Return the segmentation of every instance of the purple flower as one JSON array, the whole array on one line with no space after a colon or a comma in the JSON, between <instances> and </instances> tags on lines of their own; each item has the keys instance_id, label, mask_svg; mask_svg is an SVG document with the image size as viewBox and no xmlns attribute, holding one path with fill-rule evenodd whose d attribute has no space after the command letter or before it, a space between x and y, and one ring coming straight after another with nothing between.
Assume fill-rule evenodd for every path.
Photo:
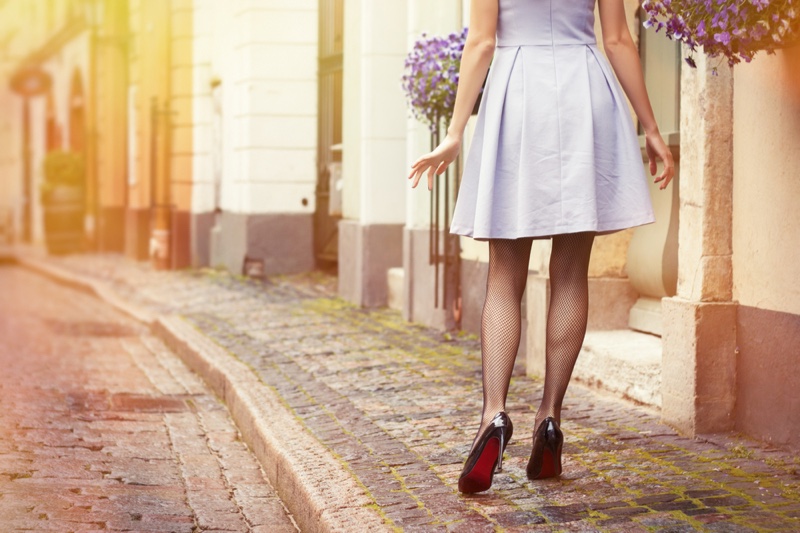
<instances>
[{"instance_id":1,"label":"purple flower","mask_svg":"<svg viewBox=\"0 0 800 533\"><path fill-rule=\"evenodd\" d=\"M795 8L796 0L644 0L641 5L647 17L643 23L644 28L654 27L656 32L663 28L670 39L681 41L693 52L699 45L709 57L725 56L730 67L744 60L749 63L757 51L763 50L768 54L774 53L775 48L800 37L800 18ZM686 61L692 68L696 66L693 58L687 56Z\"/></svg>"},{"instance_id":2,"label":"purple flower","mask_svg":"<svg viewBox=\"0 0 800 533\"><path fill-rule=\"evenodd\" d=\"M452 33L446 37L428 36L424 33L414 44L404 63L405 71L401 79L403 89L414 117L427 124L433 132L442 121L448 122L451 116L458 84L460 64L468 29L464 29L458 33Z\"/></svg>"},{"instance_id":3,"label":"purple flower","mask_svg":"<svg viewBox=\"0 0 800 533\"><path fill-rule=\"evenodd\" d=\"M722 32L714 35L714 40L718 42L722 43L726 45L730 44L730 34L727 32Z\"/></svg>"}]
</instances>

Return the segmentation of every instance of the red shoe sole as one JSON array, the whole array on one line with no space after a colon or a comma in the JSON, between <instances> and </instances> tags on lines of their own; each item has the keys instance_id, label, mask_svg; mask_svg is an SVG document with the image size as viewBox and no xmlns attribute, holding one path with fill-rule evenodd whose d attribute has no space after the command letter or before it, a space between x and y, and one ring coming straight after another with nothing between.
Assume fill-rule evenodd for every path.
<instances>
[{"instance_id":1,"label":"red shoe sole","mask_svg":"<svg viewBox=\"0 0 800 533\"><path fill-rule=\"evenodd\" d=\"M540 474L534 479L541 479L560 476L561 471L560 452L559 454L558 461L555 461L552 452L548 449L544 449L542 457L542 468Z\"/></svg>"},{"instance_id":2,"label":"red shoe sole","mask_svg":"<svg viewBox=\"0 0 800 533\"><path fill-rule=\"evenodd\" d=\"M497 462L500 449L500 443L499 438L492 438L486 444L479 458L469 473L459 481L459 491L463 493L473 493L488 490L491 486L494 468Z\"/></svg>"}]
</instances>

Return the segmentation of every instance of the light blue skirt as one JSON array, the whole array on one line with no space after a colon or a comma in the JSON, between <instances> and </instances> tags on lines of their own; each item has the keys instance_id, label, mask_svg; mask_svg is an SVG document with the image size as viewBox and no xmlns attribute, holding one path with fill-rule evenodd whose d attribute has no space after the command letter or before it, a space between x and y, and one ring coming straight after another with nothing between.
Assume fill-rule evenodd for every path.
<instances>
[{"instance_id":1,"label":"light blue skirt","mask_svg":"<svg viewBox=\"0 0 800 533\"><path fill-rule=\"evenodd\" d=\"M480 106L474 135L468 152L450 232L476 239L538 237L594 230L601 235L655 221L638 139L625 98L608 61L595 44L574 44L497 46Z\"/></svg>"}]
</instances>

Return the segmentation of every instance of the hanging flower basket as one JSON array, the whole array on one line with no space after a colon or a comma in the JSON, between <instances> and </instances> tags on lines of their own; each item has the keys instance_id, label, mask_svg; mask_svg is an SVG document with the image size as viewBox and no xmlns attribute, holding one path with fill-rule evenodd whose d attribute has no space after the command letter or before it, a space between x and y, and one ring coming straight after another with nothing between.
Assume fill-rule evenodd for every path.
<instances>
[{"instance_id":1,"label":"hanging flower basket","mask_svg":"<svg viewBox=\"0 0 800 533\"><path fill-rule=\"evenodd\" d=\"M730 67L742 61L749 62L759 50L774 55L775 50L794 44L800 36L800 0L645 0L641 5L649 17L643 22L645 27L655 27L656 33L663 28L668 38L683 42L689 46L691 52L685 59L689 66L696 67L693 55L699 45L709 57L725 56ZM712 71L716 75L716 66Z\"/></svg>"},{"instance_id":2,"label":"hanging flower basket","mask_svg":"<svg viewBox=\"0 0 800 533\"><path fill-rule=\"evenodd\" d=\"M459 78L460 64L468 30L464 28L461 32L451 34L445 37L429 36L423 33L420 39L416 41L405 61L405 69L402 78L402 86L413 115L419 120L429 126L432 132L438 128L442 120L448 123L452 115Z\"/></svg>"}]
</instances>

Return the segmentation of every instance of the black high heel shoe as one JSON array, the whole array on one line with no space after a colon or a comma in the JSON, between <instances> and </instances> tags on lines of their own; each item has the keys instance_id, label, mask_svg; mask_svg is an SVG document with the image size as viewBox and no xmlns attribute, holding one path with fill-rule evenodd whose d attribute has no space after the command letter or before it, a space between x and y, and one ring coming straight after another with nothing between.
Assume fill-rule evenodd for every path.
<instances>
[{"instance_id":1,"label":"black high heel shoe","mask_svg":"<svg viewBox=\"0 0 800 533\"><path fill-rule=\"evenodd\" d=\"M478 440L466 461L458 483L459 491L463 493L474 493L488 490L491 486L494 473L502 470L502 458L506 447L513 433L513 425L507 414L501 411L497 413Z\"/></svg>"},{"instance_id":2,"label":"black high heel shoe","mask_svg":"<svg viewBox=\"0 0 800 533\"><path fill-rule=\"evenodd\" d=\"M526 468L527 477L532 480L541 479L560 476L562 471L561 460L561 455L563 444L563 434L556 420L552 417L546 417L533 434L533 442L531 455Z\"/></svg>"}]
</instances>

